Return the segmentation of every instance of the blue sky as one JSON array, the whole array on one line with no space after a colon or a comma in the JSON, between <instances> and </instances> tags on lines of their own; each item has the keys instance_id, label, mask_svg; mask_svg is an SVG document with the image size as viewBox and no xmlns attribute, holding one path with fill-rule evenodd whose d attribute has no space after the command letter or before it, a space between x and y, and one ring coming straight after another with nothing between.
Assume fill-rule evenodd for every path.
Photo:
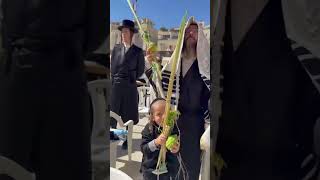
<instances>
[{"instance_id":1,"label":"blue sky","mask_svg":"<svg viewBox=\"0 0 320 180\"><path fill-rule=\"evenodd\" d=\"M195 20L205 21L205 24L209 24L210 20L210 0L138 0L137 11L137 15L141 18L150 18L155 24L155 28L159 29L161 27L171 28L174 27L179 27L182 18L186 9L188 12L188 17L193 16L197 19ZM111 23L116 21L120 22L123 19L129 19L133 20L134 18L126 0L110 0L110 9Z\"/></svg>"}]
</instances>

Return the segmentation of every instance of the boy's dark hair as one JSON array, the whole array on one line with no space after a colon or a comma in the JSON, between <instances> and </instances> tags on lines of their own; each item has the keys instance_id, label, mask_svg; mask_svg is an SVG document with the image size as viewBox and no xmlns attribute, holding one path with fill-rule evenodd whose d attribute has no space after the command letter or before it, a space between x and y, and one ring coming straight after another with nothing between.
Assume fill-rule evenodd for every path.
<instances>
[{"instance_id":1,"label":"boy's dark hair","mask_svg":"<svg viewBox=\"0 0 320 180\"><path fill-rule=\"evenodd\" d=\"M149 115L151 115L151 113L152 105L158 101L159 101L161 100L166 101L165 99L160 97L161 98L157 98L152 101L149 107L150 107L149 111Z\"/></svg>"}]
</instances>

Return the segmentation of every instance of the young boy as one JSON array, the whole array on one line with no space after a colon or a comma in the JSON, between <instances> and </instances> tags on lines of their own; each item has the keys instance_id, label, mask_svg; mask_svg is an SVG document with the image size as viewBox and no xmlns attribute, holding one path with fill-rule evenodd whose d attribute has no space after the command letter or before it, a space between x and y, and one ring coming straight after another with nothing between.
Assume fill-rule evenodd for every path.
<instances>
[{"instance_id":1,"label":"young boy","mask_svg":"<svg viewBox=\"0 0 320 180\"><path fill-rule=\"evenodd\" d=\"M161 146L165 144L167 138L162 133L162 125L164 118L166 101L162 98L156 98L150 105L150 122L147 124L142 132L142 137L141 150L143 154L143 157L141 166L141 170L143 174L143 180L157 180L157 176L151 172L156 169L157 161L158 161L159 153ZM175 179L177 172L178 172L179 164L178 160L176 156L179 150L179 143L176 143L173 147L171 151L168 150L166 156L166 160L168 172L160 175L159 180L170 180L170 178ZM178 130L175 126L171 134L178 134Z\"/></svg>"}]
</instances>

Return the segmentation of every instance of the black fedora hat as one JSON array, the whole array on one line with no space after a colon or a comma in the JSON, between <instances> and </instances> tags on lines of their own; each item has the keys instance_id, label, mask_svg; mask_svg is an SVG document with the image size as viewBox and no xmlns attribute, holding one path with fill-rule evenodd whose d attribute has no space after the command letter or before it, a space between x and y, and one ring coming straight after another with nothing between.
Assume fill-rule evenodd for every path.
<instances>
[{"instance_id":1,"label":"black fedora hat","mask_svg":"<svg viewBox=\"0 0 320 180\"><path fill-rule=\"evenodd\" d=\"M126 19L122 21L122 23L118 28L121 32L122 28L129 28L132 32L136 33L139 31L133 26L135 26L134 22L130 20L128 20Z\"/></svg>"}]
</instances>

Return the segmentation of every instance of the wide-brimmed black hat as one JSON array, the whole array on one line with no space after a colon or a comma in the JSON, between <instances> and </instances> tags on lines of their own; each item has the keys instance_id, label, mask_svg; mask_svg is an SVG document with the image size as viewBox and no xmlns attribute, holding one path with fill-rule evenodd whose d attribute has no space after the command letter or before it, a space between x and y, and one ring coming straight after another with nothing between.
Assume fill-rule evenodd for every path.
<instances>
[{"instance_id":1,"label":"wide-brimmed black hat","mask_svg":"<svg viewBox=\"0 0 320 180\"><path fill-rule=\"evenodd\" d=\"M122 24L117 28L121 31L123 27L128 28L133 32L136 33L139 31L133 26L135 26L134 22L130 20L125 19L125 20L122 21Z\"/></svg>"}]
</instances>

